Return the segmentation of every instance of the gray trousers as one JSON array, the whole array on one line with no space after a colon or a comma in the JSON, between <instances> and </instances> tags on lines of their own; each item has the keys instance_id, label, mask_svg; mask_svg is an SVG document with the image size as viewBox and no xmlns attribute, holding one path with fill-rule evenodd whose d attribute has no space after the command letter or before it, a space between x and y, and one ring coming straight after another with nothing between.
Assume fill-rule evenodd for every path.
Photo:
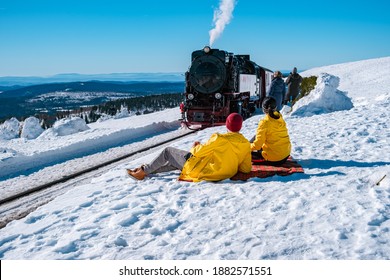
<instances>
[{"instance_id":1,"label":"gray trousers","mask_svg":"<svg viewBox=\"0 0 390 280\"><path fill-rule=\"evenodd\" d=\"M146 174L153 174L157 173L170 171L175 170L182 170L183 167L186 161L186 155L190 152L171 147L167 147L150 163L144 165L144 170Z\"/></svg>"}]
</instances>

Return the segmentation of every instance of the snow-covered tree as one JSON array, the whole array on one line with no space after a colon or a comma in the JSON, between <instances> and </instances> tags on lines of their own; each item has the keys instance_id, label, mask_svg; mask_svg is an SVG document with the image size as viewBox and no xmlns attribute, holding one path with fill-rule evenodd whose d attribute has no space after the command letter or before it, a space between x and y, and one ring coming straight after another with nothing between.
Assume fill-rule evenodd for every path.
<instances>
[{"instance_id":1,"label":"snow-covered tree","mask_svg":"<svg viewBox=\"0 0 390 280\"><path fill-rule=\"evenodd\" d=\"M23 138L30 139L34 139L38 137L44 130L41 126L38 118L32 116L32 117L27 118L23 123L22 126L21 135L19 135Z\"/></svg>"},{"instance_id":2,"label":"snow-covered tree","mask_svg":"<svg viewBox=\"0 0 390 280\"><path fill-rule=\"evenodd\" d=\"M20 129L20 122L14 117L10 119L5 121L4 123L0 125L0 139L10 140L11 139L17 138L19 137Z\"/></svg>"}]
</instances>

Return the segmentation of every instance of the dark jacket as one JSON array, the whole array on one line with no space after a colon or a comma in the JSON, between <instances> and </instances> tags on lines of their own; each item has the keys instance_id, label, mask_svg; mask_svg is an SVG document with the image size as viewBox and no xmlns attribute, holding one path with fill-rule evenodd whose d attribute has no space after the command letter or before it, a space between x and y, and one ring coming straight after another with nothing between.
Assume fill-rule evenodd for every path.
<instances>
[{"instance_id":1,"label":"dark jacket","mask_svg":"<svg viewBox=\"0 0 390 280\"><path fill-rule=\"evenodd\" d=\"M294 101L298 95L300 91L300 85L302 81L302 77L297 73L290 73L290 74L286 80L286 83L288 87L287 92L285 99L285 101L289 101L290 99L291 96Z\"/></svg>"},{"instance_id":2,"label":"dark jacket","mask_svg":"<svg viewBox=\"0 0 390 280\"><path fill-rule=\"evenodd\" d=\"M268 94L266 95L275 98L277 106L277 110L280 111L282 108L282 103L285 98L286 89L285 84L282 78L281 77L277 77L272 80L270 89Z\"/></svg>"}]
</instances>

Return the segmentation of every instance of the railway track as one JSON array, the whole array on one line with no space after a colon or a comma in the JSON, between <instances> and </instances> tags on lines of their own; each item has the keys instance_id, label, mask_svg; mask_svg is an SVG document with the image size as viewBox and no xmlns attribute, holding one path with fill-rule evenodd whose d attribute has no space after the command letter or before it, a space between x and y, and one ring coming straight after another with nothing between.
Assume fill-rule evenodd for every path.
<instances>
[{"instance_id":1,"label":"railway track","mask_svg":"<svg viewBox=\"0 0 390 280\"><path fill-rule=\"evenodd\" d=\"M11 195L6 197L0 198L0 228L4 227L10 222L24 217L39 207L49 202L70 189L87 182L112 168L118 164L127 162L168 145L178 140L198 131L199 130L189 130L187 133L144 147L138 150L103 162L94 166L78 170L53 181L38 185Z\"/></svg>"}]
</instances>

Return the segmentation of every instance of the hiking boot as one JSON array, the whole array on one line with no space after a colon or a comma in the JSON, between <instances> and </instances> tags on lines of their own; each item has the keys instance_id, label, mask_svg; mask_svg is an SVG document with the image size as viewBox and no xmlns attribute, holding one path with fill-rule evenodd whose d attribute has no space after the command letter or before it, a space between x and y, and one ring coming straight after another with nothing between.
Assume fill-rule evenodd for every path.
<instances>
[{"instance_id":1,"label":"hiking boot","mask_svg":"<svg viewBox=\"0 0 390 280\"><path fill-rule=\"evenodd\" d=\"M127 169L127 174L131 177L136 180L142 180L146 177L146 173L144 171L142 167L138 168L137 168L133 170L129 169Z\"/></svg>"}]
</instances>

